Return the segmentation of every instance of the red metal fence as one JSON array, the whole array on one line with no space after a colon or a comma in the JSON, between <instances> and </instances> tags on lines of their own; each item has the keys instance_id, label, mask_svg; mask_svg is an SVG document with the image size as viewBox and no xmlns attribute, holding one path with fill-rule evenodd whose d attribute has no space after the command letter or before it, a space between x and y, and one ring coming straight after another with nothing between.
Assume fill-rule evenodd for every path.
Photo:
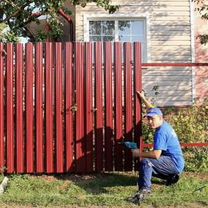
<instances>
[{"instance_id":1,"label":"red metal fence","mask_svg":"<svg viewBox=\"0 0 208 208\"><path fill-rule=\"evenodd\" d=\"M108 42L102 43L46 43L33 44L0 44L0 166L1 172L12 173L83 173L107 171L132 171L137 164L132 160L130 152L124 151L118 142L125 138L139 142L141 134L141 104L136 95L136 90L141 90L142 67L161 66L196 66L204 64L159 64L141 64L141 43L112 43ZM184 147L207 146L208 144L183 144ZM152 146L140 140L141 149Z\"/></svg>"},{"instance_id":2,"label":"red metal fence","mask_svg":"<svg viewBox=\"0 0 208 208\"><path fill-rule=\"evenodd\" d=\"M84 173L91 172L132 170L131 156L130 152L124 152L117 142L125 138L138 140L141 135L141 105L135 94L136 90L141 90L141 47L140 43L131 44L126 42L123 47L121 43L47 43L33 44L0 44L0 170L9 173L58 173L73 172Z\"/></svg>"}]
</instances>

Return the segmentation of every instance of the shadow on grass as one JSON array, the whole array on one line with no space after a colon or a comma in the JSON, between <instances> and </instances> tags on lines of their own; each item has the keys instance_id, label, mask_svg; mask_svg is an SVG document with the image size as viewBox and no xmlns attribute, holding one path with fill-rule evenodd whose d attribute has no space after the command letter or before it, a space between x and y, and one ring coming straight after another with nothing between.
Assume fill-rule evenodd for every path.
<instances>
[{"instance_id":1,"label":"shadow on grass","mask_svg":"<svg viewBox=\"0 0 208 208\"><path fill-rule=\"evenodd\" d=\"M124 187L128 187L130 188L135 187L135 190L137 190L137 184L138 176L137 174L127 173L104 173L100 174L96 174L80 175L75 174L67 175L56 175L55 177L60 180L64 180L72 182L74 184L79 187L83 189L88 193L95 194L99 194L112 192L114 188L118 190L120 186L122 191L123 186ZM152 183L156 185L163 186L165 185L165 181L160 179L154 178L153 177Z\"/></svg>"},{"instance_id":2,"label":"shadow on grass","mask_svg":"<svg viewBox=\"0 0 208 208\"><path fill-rule=\"evenodd\" d=\"M138 179L137 175L130 173L123 174L115 173L101 173L103 174L99 174L79 175L74 174L70 175L57 175L56 178L62 180L66 180L70 181L76 185L83 189L87 192L92 194L96 194L109 193L109 189L113 189L115 187L118 189L119 186L124 187L133 186L137 187L137 179Z\"/></svg>"}]
</instances>

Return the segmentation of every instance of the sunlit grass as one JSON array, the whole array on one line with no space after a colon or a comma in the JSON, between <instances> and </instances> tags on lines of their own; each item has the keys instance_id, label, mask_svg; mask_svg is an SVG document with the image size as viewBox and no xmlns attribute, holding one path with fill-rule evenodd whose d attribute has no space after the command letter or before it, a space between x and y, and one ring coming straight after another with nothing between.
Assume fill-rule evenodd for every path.
<instances>
[{"instance_id":1,"label":"sunlit grass","mask_svg":"<svg viewBox=\"0 0 208 208\"><path fill-rule=\"evenodd\" d=\"M83 207L92 206L123 207L135 207L135 205L128 202L127 198L133 195L137 190L137 174L129 173L107 173L105 174L91 175L83 176L75 175L51 176L47 176L15 175L9 176L9 185L5 193L0 196L0 205L15 205L20 206L24 205L31 206L36 206L49 207L56 206L61 207L72 206L79 206ZM208 207L208 174L196 175L188 173L184 173L178 183L172 186L167 187L159 180L153 180L153 191L151 195L144 203L142 207L148 206L157 207L184 205L191 203L201 204ZM2 181L3 177L0 178Z\"/></svg>"}]
</instances>

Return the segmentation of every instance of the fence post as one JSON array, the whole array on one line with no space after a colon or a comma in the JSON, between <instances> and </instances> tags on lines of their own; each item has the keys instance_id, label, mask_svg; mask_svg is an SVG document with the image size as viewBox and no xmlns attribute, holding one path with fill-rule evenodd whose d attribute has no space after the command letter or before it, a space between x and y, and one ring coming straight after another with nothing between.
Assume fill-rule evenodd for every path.
<instances>
[{"instance_id":1,"label":"fence post","mask_svg":"<svg viewBox=\"0 0 208 208\"><path fill-rule=\"evenodd\" d=\"M5 153L4 136L5 136L4 131L4 118L5 120L4 111L4 60L3 62L4 58L3 45L4 44L0 43L0 172L4 172L3 167L4 169L5 163Z\"/></svg>"}]
</instances>

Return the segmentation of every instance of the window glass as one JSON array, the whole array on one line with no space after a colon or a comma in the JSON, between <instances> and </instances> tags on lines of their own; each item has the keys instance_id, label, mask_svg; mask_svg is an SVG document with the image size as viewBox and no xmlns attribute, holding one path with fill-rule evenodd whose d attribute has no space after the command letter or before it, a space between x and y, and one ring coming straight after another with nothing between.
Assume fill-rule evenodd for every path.
<instances>
[{"instance_id":1,"label":"window glass","mask_svg":"<svg viewBox=\"0 0 208 208\"><path fill-rule=\"evenodd\" d=\"M90 36L89 41L101 41L101 36Z\"/></svg>"},{"instance_id":2,"label":"window glass","mask_svg":"<svg viewBox=\"0 0 208 208\"><path fill-rule=\"evenodd\" d=\"M114 35L115 30L115 26L113 25L115 25L115 21L102 21L102 34L105 35Z\"/></svg>"},{"instance_id":3,"label":"window glass","mask_svg":"<svg viewBox=\"0 0 208 208\"><path fill-rule=\"evenodd\" d=\"M144 37L142 36L131 36L131 41L134 42L139 42L137 41L141 42L144 42Z\"/></svg>"},{"instance_id":4,"label":"window glass","mask_svg":"<svg viewBox=\"0 0 208 208\"><path fill-rule=\"evenodd\" d=\"M101 33L101 21L89 21L89 34L92 35L100 35Z\"/></svg>"},{"instance_id":5,"label":"window glass","mask_svg":"<svg viewBox=\"0 0 208 208\"><path fill-rule=\"evenodd\" d=\"M131 21L132 36L133 35L137 35L144 34L144 21Z\"/></svg>"},{"instance_id":6,"label":"window glass","mask_svg":"<svg viewBox=\"0 0 208 208\"><path fill-rule=\"evenodd\" d=\"M115 21L89 21L89 40L92 41L114 41L115 39Z\"/></svg>"},{"instance_id":7,"label":"window glass","mask_svg":"<svg viewBox=\"0 0 208 208\"><path fill-rule=\"evenodd\" d=\"M102 39L102 41L114 41L114 39L115 41L114 36L103 36Z\"/></svg>"},{"instance_id":8,"label":"window glass","mask_svg":"<svg viewBox=\"0 0 208 208\"><path fill-rule=\"evenodd\" d=\"M146 40L145 21L142 19L134 20L136 19L127 19L129 20L121 19L117 19L113 20L90 20L89 23L89 41L111 41L132 42L138 42L138 41L142 43L142 48L143 60L146 60L146 53L147 51Z\"/></svg>"},{"instance_id":9,"label":"window glass","mask_svg":"<svg viewBox=\"0 0 208 208\"><path fill-rule=\"evenodd\" d=\"M131 31L130 29L131 29L130 25L131 27L131 22L129 21L118 21L118 28L119 32L118 30L119 35L124 36L129 35Z\"/></svg>"},{"instance_id":10,"label":"window glass","mask_svg":"<svg viewBox=\"0 0 208 208\"><path fill-rule=\"evenodd\" d=\"M129 36L119 35L119 41L126 42L130 42L131 41L131 37Z\"/></svg>"}]
</instances>

